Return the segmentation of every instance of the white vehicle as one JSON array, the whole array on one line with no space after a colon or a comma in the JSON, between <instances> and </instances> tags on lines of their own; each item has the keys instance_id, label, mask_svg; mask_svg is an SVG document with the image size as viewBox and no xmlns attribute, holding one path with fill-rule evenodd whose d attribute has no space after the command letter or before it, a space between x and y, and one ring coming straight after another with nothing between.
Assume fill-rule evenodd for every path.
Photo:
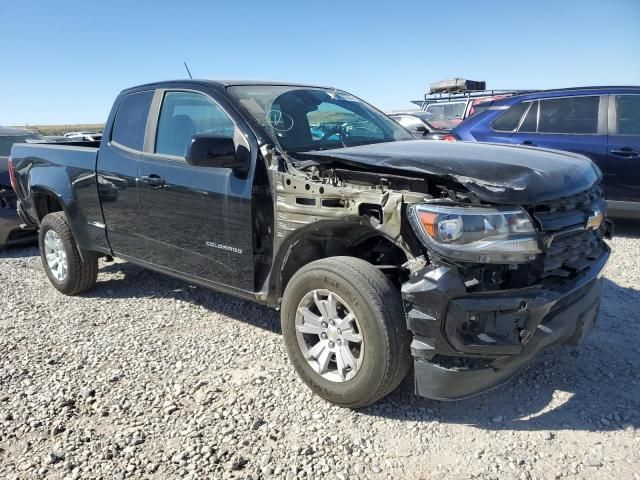
<instances>
[{"instance_id":1,"label":"white vehicle","mask_svg":"<svg viewBox=\"0 0 640 480\"><path fill-rule=\"evenodd\" d=\"M97 132L81 131L73 132L65 133L63 137L67 137L70 141L100 141L102 138L102 133Z\"/></svg>"},{"instance_id":2,"label":"white vehicle","mask_svg":"<svg viewBox=\"0 0 640 480\"><path fill-rule=\"evenodd\" d=\"M475 81L458 78L451 78L430 84L429 93L424 94L424 100L414 100L413 103L419 106L421 111L452 122L456 125L481 110L475 106L486 102L523 92L518 90L487 90L485 81Z\"/></svg>"}]
</instances>

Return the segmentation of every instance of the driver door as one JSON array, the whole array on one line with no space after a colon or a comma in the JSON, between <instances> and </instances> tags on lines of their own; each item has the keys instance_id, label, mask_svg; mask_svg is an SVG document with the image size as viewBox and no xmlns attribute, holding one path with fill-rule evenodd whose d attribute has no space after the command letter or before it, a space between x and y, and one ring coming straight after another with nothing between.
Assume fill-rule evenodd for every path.
<instances>
[{"instance_id":1,"label":"driver door","mask_svg":"<svg viewBox=\"0 0 640 480\"><path fill-rule=\"evenodd\" d=\"M218 284L253 291L253 265L251 209L252 187L252 174L240 179L231 169L193 166L185 162L185 153L193 135L203 133L234 138L237 146L243 137L233 120L211 96L201 92L173 90L156 91L155 103L160 105L155 135L148 135L149 141L139 163L139 195L143 229L147 244L147 261L162 268Z\"/></svg>"}]
</instances>

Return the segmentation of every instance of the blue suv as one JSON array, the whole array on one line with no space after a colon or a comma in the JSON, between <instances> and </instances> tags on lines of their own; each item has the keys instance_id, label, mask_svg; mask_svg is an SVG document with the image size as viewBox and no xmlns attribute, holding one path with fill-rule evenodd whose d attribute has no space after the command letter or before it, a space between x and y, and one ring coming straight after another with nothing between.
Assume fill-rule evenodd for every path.
<instances>
[{"instance_id":1,"label":"blue suv","mask_svg":"<svg viewBox=\"0 0 640 480\"><path fill-rule=\"evenodd\" d=\"M571 151L589 156L603 171L605 194L608 200L609 212L611 216L640 218L640 87L585 87L531 92L487 102L475 107L477 113L452 130L452 140L494 142Z\"/></svg>"}]
</instances>

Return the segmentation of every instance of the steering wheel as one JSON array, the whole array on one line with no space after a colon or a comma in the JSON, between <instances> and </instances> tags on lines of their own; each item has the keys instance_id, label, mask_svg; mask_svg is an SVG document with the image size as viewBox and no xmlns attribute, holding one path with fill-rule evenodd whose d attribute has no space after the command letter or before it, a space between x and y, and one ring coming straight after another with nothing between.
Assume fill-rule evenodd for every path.
<instances>
[{"instance_id":1,"label":"steering wheel","mask_svg":"<svg viewBox=\"0 0 640 480\"><path fill-rule=\"evenodd\" d=\"M324 134L320 140L322 141L326 141L327 140L332 136L339 133L340 139L342 141L345 134L342 124L338 126L332 127L331 129Z\"/></svg>"}]
</instances>

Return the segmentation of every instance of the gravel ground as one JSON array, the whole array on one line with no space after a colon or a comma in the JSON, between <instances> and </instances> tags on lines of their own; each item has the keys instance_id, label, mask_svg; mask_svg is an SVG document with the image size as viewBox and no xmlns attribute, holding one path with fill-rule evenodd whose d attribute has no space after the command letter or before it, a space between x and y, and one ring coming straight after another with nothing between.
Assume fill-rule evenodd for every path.
<instances>
[{"instance_id":1,"label":"gravel ground","mask_svg":"<svg viewBox=\"0 0 640 480\"><path fill-rule=\"evenodd\" d=\"M156 274L123 262L101 263L98 287L84 296L68 299L54 290L47 281L35 248L0 253L0 281L3 287L0 315L0 478L335 478L442 478L550 479L559 478L611 478L640 480L640 267L640 223L623 225L612 244L614 252L607 269L604 301L596 330L581 347L549 350L507 386L470 400L447 404L414 397L410 377L396 392L374 406L356 412L334 407L311 394L289 365L280 335L277 314L269 309Z\"/></svg>"}]
</instances>

